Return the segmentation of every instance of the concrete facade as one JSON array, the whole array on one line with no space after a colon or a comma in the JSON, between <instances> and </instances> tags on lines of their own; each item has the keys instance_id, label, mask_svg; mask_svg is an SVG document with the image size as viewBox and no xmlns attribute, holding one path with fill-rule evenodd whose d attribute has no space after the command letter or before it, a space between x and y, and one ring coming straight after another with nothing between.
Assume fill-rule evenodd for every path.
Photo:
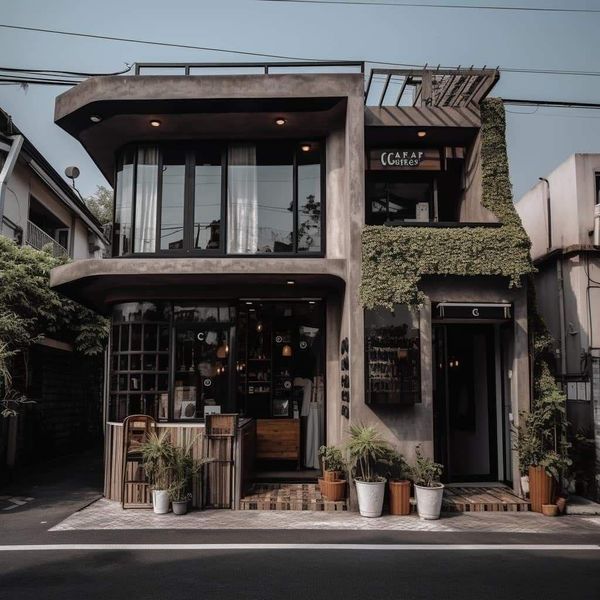
<instances>
[{"instance_id":1,"label":"concrete facade","mask_svg":"<svg viewBox=\"0 0 600 600\"><path fill-rule=\"evenodd\" d=\"M186 258L140 257L78 262L53 270L51 285L99 311L109 312L112 302L150 298L236 298L259 286L263 298L292 297L283 280L292 276L296 281L293 292L297 296L318 295L326 300L326 361L327 443L339 444L346 440L349 423L375 423L409 460L413 460L415 445L421 443L428 454L434 455L433 391L432 303L444 301L474 303L509 303L513 308L506 372L511 374L504 402L508 407L504 418L516 421L519 410L529 408L529 370L526 302L524 289L509 289L507 280L499 278L428 278L423 288L429 300L420 312L421 368L421 402L412 406L377 408L365 404L365 344L364 311L359 299L361 276L361 234L365 225L365 196L366 148L380 144L416 144L416 126L431 126L431 138L447 145L463 146L467 149L466 170L459 220L487 224L498 220L481 206L481 177L478 109L397 107L381 110L365 108L364 75L321 74L315 75L279 75L155 77L104 77L86 82L59 96L56 106L56 122L79 139L105 173L110 173L117 147L129 141L150 139L147 124L149 117L161 120L159 140L218 137L224 139L253 135L262 139L283 136L319 135L325 140L326 248L323 258L190 257ZM342 415L340 375L340 341L350 340L350 420ZM516 458L508 450L511 466L500 474L503 480L517 482ZM288 121L285 132L273 132L272 122L279 115ZM102 114L102 122L93 126L88 116ZM205 126L209 116L212 123L208 132ZM211 114L203 113L211 101ZM204 294L198 297L199 283Z\"/></svg>"}]
</instances>

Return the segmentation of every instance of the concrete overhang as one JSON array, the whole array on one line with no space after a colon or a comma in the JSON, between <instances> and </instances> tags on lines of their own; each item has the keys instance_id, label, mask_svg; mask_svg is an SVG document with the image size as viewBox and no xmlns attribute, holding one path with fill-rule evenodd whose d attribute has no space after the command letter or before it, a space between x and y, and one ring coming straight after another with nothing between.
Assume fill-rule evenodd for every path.
<instances>
[{"instance_id":1,"label":"concrete overhang","mask_svg":"<svg viewBox=\"0 0 600 600\"><path fill-rule=\"evenodd\" d=\"M464 107L419 107L413 106L387 107L365 107L365 141L367 145L400 143L438 146L443 145L456 146L469 144L474 140L481 125L480 111L474 106ZM423 139L417 138L417 132L421 130L427 131L427 136Z\"/></svg>"},{"instance_id":2,"label":"concrete overhang","mask_svg":"<svg viewBox=\"0 0 600 600\"><path fill-rule=\"evenodd\" d=\"M112 303L156 299L223 299L241 297L283 298L288 297L315 297L344 291L346 276L346 263L345 259L305 258L245 258L124 258L80 260L55 268L51 271L50 284L55 290L101 314L109 314Z\"/></svg>"},{"instance_id":3,"label":"concrete overhang","mask_svg":"<svg viewBox=\"0 0 600 600\"><path fill-rule=\"evenodd\" d=\"M115 153L127 143L191 139L307 138L324 136L344 123L347 98L353 96L363 98L364 82L362 74L296 74L268 75L191 76L112 76L91 78L58 96L55 107L55 123L80 141L109 182L113 183ZM280 117L287 119L284 127L277 127L273 122ZM150 120L160 120L160 129L149 126ZM94 115L102 120L95 124L89 119Z\"/></svg>"}]
</instances>

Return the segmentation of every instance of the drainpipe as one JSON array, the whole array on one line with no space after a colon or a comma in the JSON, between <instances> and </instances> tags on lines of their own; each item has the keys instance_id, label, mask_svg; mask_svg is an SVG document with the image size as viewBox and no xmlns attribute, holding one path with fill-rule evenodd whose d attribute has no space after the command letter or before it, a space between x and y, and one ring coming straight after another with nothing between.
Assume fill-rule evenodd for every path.
<instances>
[{"instance_id":1,"label":"drainpipe","mask_svg":"<svg viewBox=\"0 0 600 600\"><path fill-rule=\"evenodd\" d=\"M557 257L556 269L558 288L559 316L560 332L561 375L565 376L567 372L566 339L565 316L564 307L565 309L564 292L563 261L562 254Z\"/></svg>"},{"instance_id":2,"label":"drainpipe","mask_svg":"<svg viewBox=\"0 0 600 600\"><path fill-rule=\"evenodd\" d=\"M547 251L550 252L552 248L552 231L551 208L550 183L547 178L539 177L538 179L546 183L547 191L546 201L547 219L548 224L547 227Z\"/></svg>"},{"instance_id":3,"label":"drainpipe","mask_svg":"<svg viewBox=\"0 0 600 600\"><path fill-rule=\"evenodd\" d=\"M21 135L17 135L12 138L13 141L1 171L0 172L0 227L3 221L4 215L5 196L8 180L12 174L25 138Z\"/></svg>"}]
</instances>

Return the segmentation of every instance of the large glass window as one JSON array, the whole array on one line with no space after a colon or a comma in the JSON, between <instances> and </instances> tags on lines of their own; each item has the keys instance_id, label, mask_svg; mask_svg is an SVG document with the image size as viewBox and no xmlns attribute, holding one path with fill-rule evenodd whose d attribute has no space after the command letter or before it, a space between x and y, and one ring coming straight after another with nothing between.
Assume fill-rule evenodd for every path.
<instances>
[{"instance_id":1,"label":"large glass window","mask_svg":"<svg viewBox=\"0 0 600 600\"><path fill-rule=\"evenodd\" d=\"M228 143L203 142L161 146L145 145L122 153L117 170L114 255L119 256L135 253L178 253L268 254L321 253L323 249L322 229L322 151L319 143L277 142L242 142ZM225 208L227 228L223 227Z\"/></svg>"},{"instance_id":2,"label":"large glass window","mask_svg":"<svg viewBox=\"0 0 600 600\"><path fill-rule=\"evenodd\" d=\"M115 199L114 227L113 228L113 252L116 256L131 253L132 200L133 194L134 158L134 152L131 150L126 150L120 155L117 165Z\"/></svg>"},{"instance_id":3,"label":"large glass window","mask_svg":"<svg viewBox=\"0 0 600 600\"><path fill-rule=\"evenodd\" d=\"M193 247L197 249L210 250L219 250L221 246L221 216L222 194L222 160L220 148L207 146L196 150L195 154L194 201Z\"/></svg>"},{"instance_id":4,"label":"large glass window","mask_svg":"<svg viewBox=\"0 0 600 600\"><path fill-rule=\"evenodd\" d=\"M298 193L297 198L298 208L297 243L299 252L318 252L322 251L321 238L321 222L322 218L321 193L321 158L319 148L316 144L305 144L301 146L302 151L298 156L298 172L297 179Z\"/></svg>"},{"instance_id":5,"label":"large glass window","mask_svg":"<svg viewBox=\"0 0 600 600\"><path fill-rule=\"evenodd\" d=\"M232 254L249 254L293 251L293 154L289 147L271 144L244 144L230 144L228 154L228 252Z\"/></svg>"},{"instance_id":6,"label":"large glass window","mask_svg":"<svg viewBox=\"0 0 600 600\"><path fill-rule=\"evenodd\" d=\"M109 416L110 420L121 421L130 414L147 414L161 421L203 419L208 412L229 412L233 410L229 388L231 368L230 347L236 308L218 304L141 302L115 305L113 311L111 346L110 399Z\"/></svg>"},{"instance_id":7,"label":"large glass window","mask_svg":"<svg viewBox=\"0 0 600 600\"><path fill-rule=\"evenodd\" d=\"M432 216L433 187L431 182L416 181L410 182L388 181L373 181L368 184L367 194L368 214L367 220L369 224L393 224L399 222L429 222Z\"/></svg>"},{"instance_id":8,"label":"large glass window","mask_svg":"<svg viewBox=\"0 0 600 600\"><path fill-rule=\"evenodd\" d=\"M366 381L367 385L366 400L368 404L412 404L420 401L420 341L419 312L404 305L395 305L393 312L383 307L365 311L365 347Z\"/></svg>"},{"instance_id":9,"label":"large glass window","mask_svg":"<svg viewBox=\"0 0 600 600\"><path fill-rule=\"evenodd\" d=\"M111 341L110 412L110 419L120 421L130 414L148 414L157 419L167 419L168 401L169 362L170 342L170 305L145 302L121 304L114 308Z\"/></svg>"},{"instance_id":10,"label":"large glass window","mask_svg":"<svg viewBox=\"0 0 600 600\"><path fill-rule=\"evenodd\" d=\"M157 146L142 146L138 148L137 157L135 208L134 253L152 253L156 251L156 237L158 190L158 164L159 152Z\"/></svg>"},{"instance_id":11,"label":"large glass window","mask_svg":"<svg viewBox=\"0 0 600 600\"><path fill-rule=\"evenodd\" d=\"M184 215L185 187L186 153L179 149L168 149L163 152L161 174L162 178L161 193L160 250L182 249L184 245Z\"/></svg>"}]
</instances>

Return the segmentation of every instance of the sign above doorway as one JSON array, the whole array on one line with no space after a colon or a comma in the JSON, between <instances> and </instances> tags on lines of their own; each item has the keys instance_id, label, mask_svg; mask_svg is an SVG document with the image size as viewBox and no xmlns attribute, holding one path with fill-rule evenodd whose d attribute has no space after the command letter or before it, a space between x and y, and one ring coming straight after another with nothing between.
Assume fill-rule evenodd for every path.
<instances>
[{"instance_id":1,"label":"sign above doorway","mask_svg":"<svg viewBox=\"0 0 600 600\"><path fill-rule=\"evenodd\" d=\"M435 319L485 320L487 321L491 320L500 321L509 320L511 317L511 303L469 303L447 302L441 302L434 305L434 309L433 314Z\"/></svg>"}]
</instances>

